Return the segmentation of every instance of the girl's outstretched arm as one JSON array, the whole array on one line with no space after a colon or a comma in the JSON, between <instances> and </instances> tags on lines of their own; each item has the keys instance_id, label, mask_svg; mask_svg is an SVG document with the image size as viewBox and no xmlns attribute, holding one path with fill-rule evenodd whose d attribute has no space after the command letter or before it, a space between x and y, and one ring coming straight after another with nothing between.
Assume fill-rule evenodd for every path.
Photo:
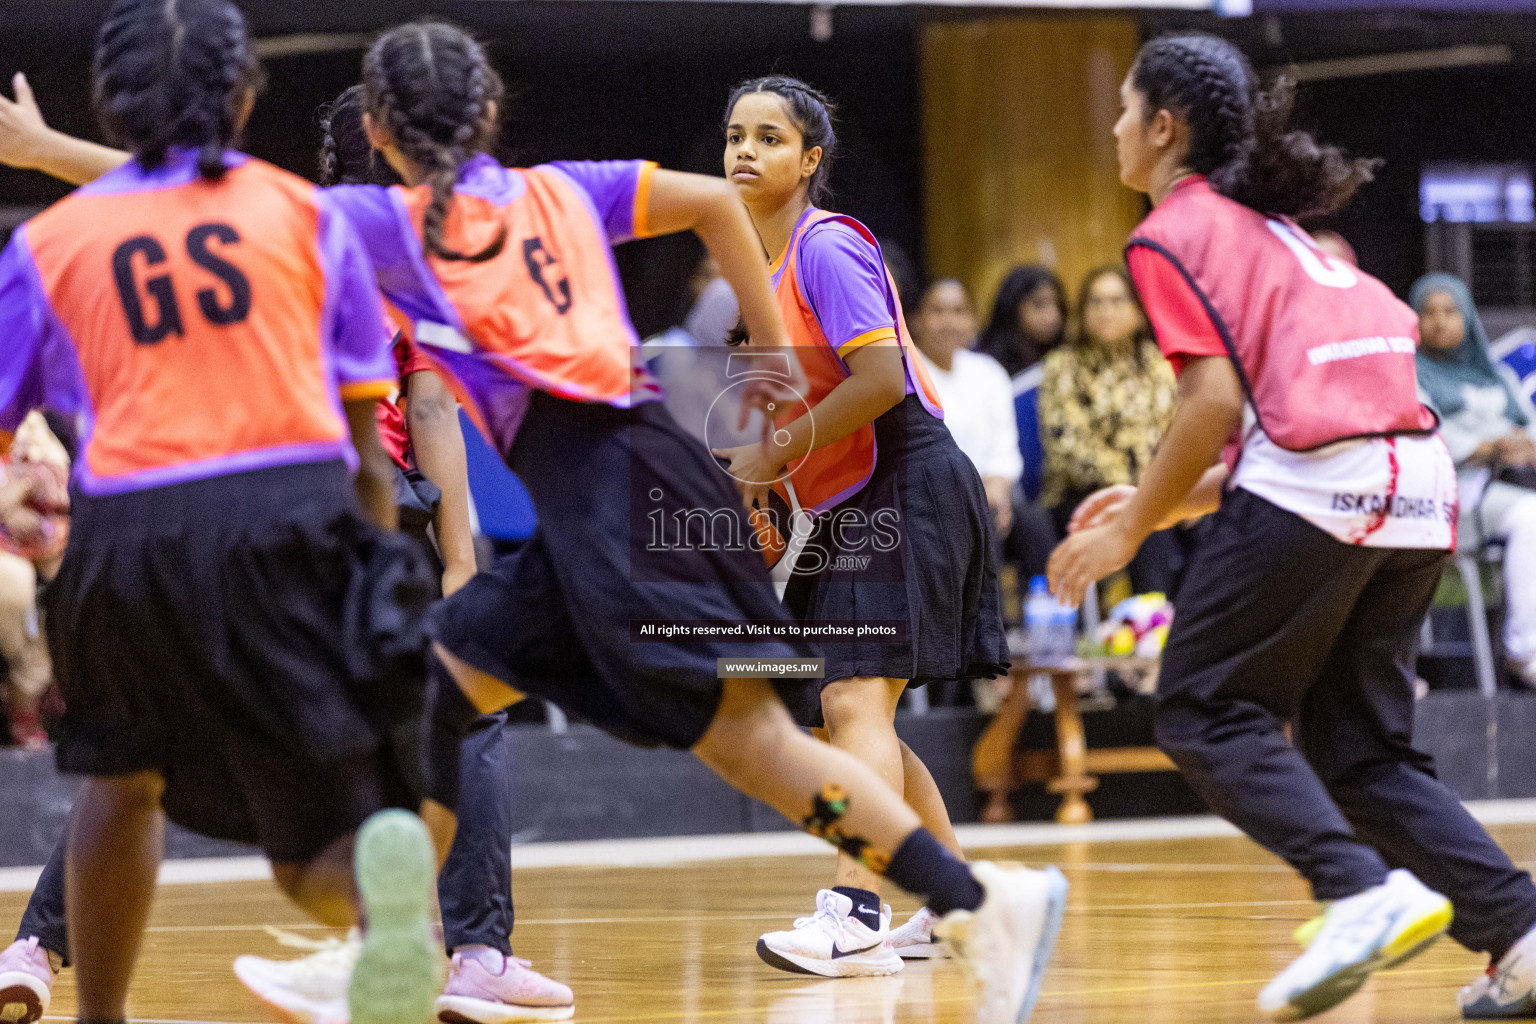
<instances>
[{"instance_id":1,"label":"girl's outstretched arm","mask_svg":"<svg viewBox=\"0 0 1536 1024\"><path fill-rule=\"evenodd\" d=\"M766 255L747 211L732 185L720 178L657 169L653 172L647 209L647 224L651 235L691 230L702 240L735 293L742 316L754 346L787 346L785 331L770 282Z\"/></svg>"},{"instance_id":2,"label":"girl's outstretched arm","mask_svg":"<svg viewBox=\"0 0 1536 1024\"><path fill-rule=\"evenodd\" d=\"M1225 463L1218 463L1207 470L1183 501L1164 517L1155 529L1169 529L1184 521L1211 513L1219 509L1229 472ZM1068 527L1068 533L1076 533L1102 525L1110 521L1122 511L1138 489L1133 485L1112 485L1091 494L1074 509Z\"/></svg>"},{"instance_id":3,"label":"girl's outstretched arm","mask_svg":"<svg viewBox=\"0 0 1536 1024\"><path fill-rule=\"evenodd\" d=\"M75 185L85 184L120 166L131 158L128 153L53 130L45 122L24 74L18 72L13 76L14 100L0 96L0 163L17 168L37 170Z\"/></svg>"},{"instance_id":4,"label":"girl's outstretched arm","mask_svg":"<svg viewBox=\"0 0 1536 1024\"><path fill-rule=\"evenodd\" d=\"M780 348L788 355L788 376L782 380L758 374L746 380L738 429L745 427L753 407L762 412L763 434L760 442L742 447L752 450L753 462L772 463L782 446L772 441L772 411L778 403L796 401L803 388L803 375L793 355L771 283L767 258L761 241L734 187L723 179L657 169L653 174L647 210L648 232L656 235L691 229L702 240L735 293L753 350ZM767 483L777 474L741 476L733 469L746 506L767 505Z\"/></svg>"},{"instance_id":5,"label":"girl's outstretched arm","mask_svg":"<svg viewBox=\"0 0 1536 1024\"><path fill-rule=\"evenodd\" d=\"M1229 358L1212 356L1190 359L1180 379L1180 403L1152 461L1135 492L1111 520L1073 534L1054 551L1047 566L1052 592L1067 604L1078 605L1090 584L1127 565L1145 538L1181 509L1208 473L1241 420L1245 399L1241 383Z\"/></svg>"}]
</instances>

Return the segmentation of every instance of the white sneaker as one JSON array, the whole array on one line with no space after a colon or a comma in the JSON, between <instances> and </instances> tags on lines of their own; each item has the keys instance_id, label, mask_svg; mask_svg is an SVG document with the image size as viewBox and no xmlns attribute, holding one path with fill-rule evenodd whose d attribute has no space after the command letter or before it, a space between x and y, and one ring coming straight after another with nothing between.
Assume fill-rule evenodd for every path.
<instances>
[{"instance_id":1,"label":"white sneaker","mask_svg":"<svg viewBox=\"0 0 1536 1024\"><path fill-rule=\"evenodd\" d=\"M331 938L316 941L268 927L267 931L286 947L314 950L310 954L295 960L279 961L246 955L236 958L233 968L238 979L261 1001L295 1024L348 1024L347 988L363 942L355 928L344 941Z\"/></svg>"},{"instance_id":2,"label":"white sneaker","mask_svg":"<svg viewBox=\"0 0 1536 1024\"><path fill-rule=\"evenodd\" d=\"M970 867L985 891L984 903L975 911L954 911L941 918L934 933L952 948L956 956L966 963L981 987L976 1014L977 1024L1021 1024L1028 1019L1039 994L1040 983L1060 930L1069 883L1057 869L1033 870L1021 866L978 862Z\"/></svg>"},{"instance_id":3,"label":"white sneaker","mask_svg":"<svg viewBox=\"0 0 1536 1024\"><path fill-rule=\"evenodd\" d=\"M1398 965L1427 948L1451 923L1453 911L1449 900L1427 888L1409 872L1400 868L1389 873L1386 883L1328 905L1321 925L1305 951L1260 992L1258 1009L1279 1021L1298 1020L1318 1014L1342 1002L1360 988L1371 973Z\"/></svg>"},{"instance_id":4,"label":"white sneaker","mask_svg":"<svg viewBox=\"0 0 1536 1024\"><path fill-rule=\"evenodd\" d=\"M950 954L946 946L934 940L933 931L939 919L929 908L923 907L912 916L905 924L891 931L891 945L903 960L947 958Z\"/></svg>"},{"instance_id":5,"label":"white sneaker","mask_svg":"<svg viewBox=\"0 0 1536 1024\"><path fill-rule=\"evenodd\" d=\"M903 963L890 944L890 905L881 906L879 930L872 930L852 915L853 903L850 898L830 890L821 890L817 897L817 911L812 916L796 919L793 930L765 933L757 943L757 953L765 963L783 971L827 977L855 977L892 975L902 970Z\"/></svg>"},{"instance_id":6,"label":"white sneaker","mask_svg":"<svg viewBox=\"0 0 1536 1024\"><path fill-rule=\"evenodd\" d=\"M1471 1020L1523 1019L1536 1018L1536 928L1533 928L1477 981L1461 990L1458 998L1463 1018Z\"/></svg>"}]
</instances>

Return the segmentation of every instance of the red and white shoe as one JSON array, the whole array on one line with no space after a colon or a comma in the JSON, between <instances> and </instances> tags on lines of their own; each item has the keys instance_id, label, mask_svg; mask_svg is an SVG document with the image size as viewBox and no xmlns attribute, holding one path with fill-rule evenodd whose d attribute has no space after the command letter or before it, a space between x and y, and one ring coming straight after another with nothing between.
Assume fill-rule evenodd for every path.
<instances>
[{"instance_id":1,"label":"red and white shoe","mask_svg":"<svg viewBox=\"0 0 1536 1024\"><path fill-rule=\"evenodd\" d=\"M56 973L47 951L41 948L35 936L13 943L0 954L0 1020L7 1024L36 1024L46 1012L51 1000L51 992Z\"/></svg>"},{"instance_id":2,"label":"red and white shoe","mask_svg":"<svg viewBox=\"0 0 1536 1024\"><path fill-rule=\"evenodd\" d=\"M940 918L925 906L919 910L902 926L891 931L890 939L892 947L902 960L914 960L946 958L951 955L949 948L934 939L933 931Z\"/></svg>"},{"instance_id":3,"label":"red and white shoe","mask_svg":"<svg viewBox=\"0 0 1536 1024\"><path fill-rule=\"evenodd\" d=\"M569 1019L574 1013L574 999L570 988L533 970L529 961L519 958L502 956L499 951L481 947L471 951L459 950L453 955L447 987L434 1005L438 1019L446 1024L512 1024L516 1022L557 1021Z\"/></svg>"}]
</instances>

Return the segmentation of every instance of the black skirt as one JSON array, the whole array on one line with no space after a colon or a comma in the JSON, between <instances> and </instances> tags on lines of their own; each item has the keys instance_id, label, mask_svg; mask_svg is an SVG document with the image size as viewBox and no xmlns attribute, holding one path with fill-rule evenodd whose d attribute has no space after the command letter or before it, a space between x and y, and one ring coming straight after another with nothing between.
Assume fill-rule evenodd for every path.
<instances>
[{"instance_id":1,"label":"black skirt","mask_svg":"<svg viewBox=\"0 0 1536 1024\"><path fill-rule=\"evenodd\" d=\"M269 468L109 496L74 496L70 542L58 575L44 596L54 668L67 706L57 760L62 771L107 776L154 769L168 778L167 808L179 823L219 837L257 839L279 860L302 860L382 806L414 806L420 781L420 734L425 670L423 616L433 591L430 571L411 540L379 531L358 517L346 468L340 461ZM182 782L200 777L232 780L221 810L207 792L181 799Z\"/></svg>"},{"instance_id":2,"label":"black skirt","mask_svg":"<svg viewBox=\"0 0 1536 1024\"><path fill-rule=\"evenodd\" d=\"M636 631L670 623L793 623L774 591L762 554L749 543L751 528L731 480L700 442L679 428L661 402L648 402L629 410L569 401L539 392L532 397L508 463L526 486L539 519L536 532L525 544L436 607L430 621L435 638L457 657L525 693L542 698L634 745L695 746L713 720L724 691L716 663L723 658L796 658L817 656L816 646L791 638L652 638ZM810 702L816 691L809 680L779 679L773 686L791 710Z\"/></svg>"},{"instance_id":3,"label":"black skirt","mask_svg":"<svg viewBox=\"0 0 1536 1024\"><path fill-rule=\"evenodd\" d=\"M785 603L801 621L905 622L903 640L822 640L827 662L824 683L859 677L906 678L913 687L940 681L988 678L1007 672L1008 662L990 509L980 477L942 422L927 412L915 394L875 420L877 462L870 480L856 495L819 517L806 547L786 588ZM813 707L809 724L819 725L819 707Z\"/></svg>"}]
</instances>

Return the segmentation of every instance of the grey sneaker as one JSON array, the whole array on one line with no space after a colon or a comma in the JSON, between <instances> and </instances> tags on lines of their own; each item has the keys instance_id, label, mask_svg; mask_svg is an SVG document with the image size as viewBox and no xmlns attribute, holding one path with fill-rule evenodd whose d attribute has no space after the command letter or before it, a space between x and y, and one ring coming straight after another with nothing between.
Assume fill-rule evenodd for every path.
<instances>
[{"instance_id":1,"label":"grey sneaker","mask_svg":"<svg viewBox=\"0 0 1536 1024\"><path fill-rule=\"evenodd\" d=\"M1470 1020L1491 1020L1536 1018L1536 928L1533 928L1477 981L1461 990L1458 998L1463 1018Z\"/></svg>"}]
</instances>

